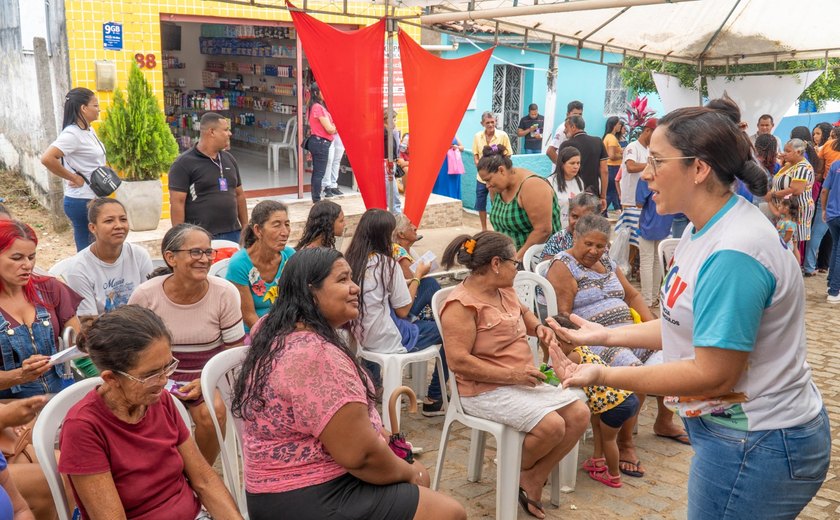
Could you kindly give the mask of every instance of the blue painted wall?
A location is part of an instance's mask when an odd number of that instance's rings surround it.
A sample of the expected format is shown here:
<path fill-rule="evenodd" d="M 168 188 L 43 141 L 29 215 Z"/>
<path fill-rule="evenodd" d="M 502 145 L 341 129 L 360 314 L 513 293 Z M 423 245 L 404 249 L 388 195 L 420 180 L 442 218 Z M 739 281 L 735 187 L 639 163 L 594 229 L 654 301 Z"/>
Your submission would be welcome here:
<path fill-rule="evenodd" d="M 805 126 L 812 130 L 819 122 L 827 122 L 832 125 L 840 119 L 840 112 L 829 112 L 825 113 L 808 113 L 785 117 L 779 121 L 773 132 L 784 143 L 789 139 L 791 130 L 797 126 Z"/>
<path fill-rule="evenodd" d="M 492 109 L 492 82 L 494 66 L 508 64 L 496 58 L 519 65 L 543 70 L 525 70 L 522 106 L 522 115 L 526 115 L 528 105 L 533 102 L 539 105 L 541 114 L 545 114 L 546 74 L 549 56 L 537 52 L 517 50 L 505 47 L 497 47 L 477 86 L 477 104 L 475 109 L 467 110 L 457 133 L 458 138 L 468 151 L 471 147 L 473 136 L 482 129 L 480 119 L 482 113 Z M 568 59 L 557 58 L 558 69 L 556 107 L 553 128 L 545 130 L 552 133 L 565 118 L 567 102 L 577 99 L 584 103 L 584 117 L 588 133 L 599 136 L 603 135 L 606 118 L 603 114 L 607 71 L 607 67 Z M 480 51 L 471 43 L 460 43 L 458 50 L 441 53 L 443 57 L 449 59 L 470 55 Z M 597 61 L 600 57 L 600 52 L 583 49 L 581 57 Z M 561 55 L 575 56 L 576 49 L 572 47 L 562 47 Z M 604 60 L 610 62 L 621 62 L 621 55 L 606 54 Z M 534 44 L 533 47 L 548 50 L 550 44 Z M 482 51 L 490 46 L 478 43 Z M 449 37 L 444 35 L 444 43 L 449 43 Z M 465 165 L 474 161 L 465 159 Z"/>
<path fill-rule="evenodd" d="M 466 172 L 461 176 L 462 198 L 463 207 L 470 209 L 475 209 L 475 191 L 477 182 L 476 177 L 477 173 L 471 151 L 465 149 L 463 153 L 463 161 Z M 525 168 L 543 177 L 547 177 L 553 173 L 554 165 L 545 154 L 534 155 L 516 155 L 512 156 L 512 161 L 515 167 Z"/>

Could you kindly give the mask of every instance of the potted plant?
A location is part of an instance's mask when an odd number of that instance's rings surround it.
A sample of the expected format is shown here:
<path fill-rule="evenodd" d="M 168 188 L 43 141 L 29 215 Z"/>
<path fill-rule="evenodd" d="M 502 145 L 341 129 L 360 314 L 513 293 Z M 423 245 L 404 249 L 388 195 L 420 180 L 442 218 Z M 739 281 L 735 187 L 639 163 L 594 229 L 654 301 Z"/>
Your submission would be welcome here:
<path fill-rule="evenodd" d="M 106 148 L 109 165 L 119 172 L 124 181 L 116 192 L 116 198 L 125 205 L 131 231 L 153 230 L 158 227 L 162 208 L 162 189 L 160 177 L 170 166 L 178 154 L 178 146 L 166 122 L 165 117 L 151 88 L 136 63 L 131 66 L 126 97 L 119 88 L 114 92 L 113 103 L 99 128 L 99 135 Z"/>

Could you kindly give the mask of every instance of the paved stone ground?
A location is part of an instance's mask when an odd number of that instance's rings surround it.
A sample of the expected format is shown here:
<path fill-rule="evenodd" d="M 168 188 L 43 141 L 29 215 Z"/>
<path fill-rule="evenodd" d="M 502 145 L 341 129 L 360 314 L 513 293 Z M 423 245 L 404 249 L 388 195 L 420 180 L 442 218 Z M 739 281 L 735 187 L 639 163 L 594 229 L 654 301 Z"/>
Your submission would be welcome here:
<path fill-rule="evenodd" d="M 578 472 L 577 486 L 573 493 L 562 495 L 559 508 L 547 505 L 547 519 L 612 519 L 677 520 L 686 518 L 686 491 L 688 468 L 692 454 L 691 448 L 653 435 L 652 428 L 657 403 L 650 397 L 643 410 L 636 439 L 638 454 L 646 469 L 644 478 L 622 477 L 623 487 L 615 490 L 592 480 L 582 471 Z M 840 307 L 825 303 L 825 274 L 805 279 L 806 291 L 806 322 L 809 352 L 808 359 L 831 417 L 833 437 L 831 466 L 827 480 L 816 497 L 799 518 L 822 519 L 840 518 L 840 482 L 837 478 L 840 449 L 840 414 L 840 345 L 837 340 L 840 323 Z M 470 519 L 495 519 L 495 451 L 492 440 L 488 441 L 482 482 L 468 483 L 466 476 L 466 463 L 469 446 L 469 430 L 456 424 L 451 435 L 440 489 L 459 500 L 466 508 Z M 425 449 L 419 458 L 433 473 L 443 424 L 443 417 L 429 418 L 403 412 L 402 429 L 413 443 Z M 476 231 L 477 219 L 465 219 L 465 226 L 456 230 L 423 230 L 426 239 L 418 244 L 418 250 L 431 249 L 439 253 L 456 234 Z M 580 461 L 591 455 L 592 442 L 590 438 L 580 447 Z M 548 504 L 549 490 L 544 489 L 543 501 Z M 518 519 L 531 518 L 520 509 Z"/>

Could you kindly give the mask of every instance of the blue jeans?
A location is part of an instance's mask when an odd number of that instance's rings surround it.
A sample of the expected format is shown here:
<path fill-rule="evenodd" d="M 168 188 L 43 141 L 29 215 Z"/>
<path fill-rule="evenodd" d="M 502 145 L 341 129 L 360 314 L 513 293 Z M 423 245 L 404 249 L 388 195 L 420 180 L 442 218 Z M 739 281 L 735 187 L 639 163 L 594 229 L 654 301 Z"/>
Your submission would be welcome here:
<path fill-rule="evenodd" d="M 522 152 L 524 154 L 538 154 L 542 153 L 540 149 L 532 149 L 524 148 Z"/>
<path fill-rule="evenodd" d="M 815 495 L 823 483 L 829 466 L 831 445 L 829 419 L 824 408 L 815 418 L 802 425 L 783 429 L 747 432 L 732 429 L 718 424 L 705 417 L 683 419 L 695 453 L 691 463 L 688 486 L 688 520 L 794 519 Z"/>
<path fill-rule="evenodd" d="M 213 234 L 213 239 L 220 240 L 228 240 L 236 243 L 240 242 L 241 229 L 239 230 L 235 230 L 223 233 Z"/>
<path fill-rule="evenodd" d="M 827 225 L 833 241 L 831 254 L 829 263 L 828 280 L 828 294 L 832 296 L 837 296 L 840 292 L 840 217 L 836 217 L 828 220 Z"/>
<path fill-rule="evenodd" d="M 311 197 L 313 202 L 321 201 L 322 183 L 325 175 L 329 160 L 329 152 L 332 142 L 324 138 L 312 135 L 309 141 L 309 151 L 312 155 L 313 169 L 311 179 Z"/>
<path fill-rule="evenodd" d="M 811 237 L 807 244 L 804 265 L 804 271 L 807 273 L 813 273 L 816 268 L 817 262 L 817 258 L 821 243 L 828 229 L 826 222 L 822 218 L 822 207 L 818 198 L 815 202 L 815 214 L 811 230 Z"/>
<path fill-rule="evenodd" d="M 621 166 L 612 166 L 608 165 L 608 178 L 607 201 L 607 210 L 612 206 L 612 209 L 621 209 L 621 204 L 616 185 L 616 177 Z"/>
<path fill-rule="evenodd" d="M 83 199 L 64 196 L 64 211 L 71 223 L 73 228 L 74 238 L 77 252 L 89 246 L 94 240 L 88 228 L 87 206 L 91 199 Z"/>
<path fill-rule="evenodd" d="M 672 222 L 671 233 L 673 238 L 681 238 L 689 222 L 687 217 L 683 216 L 679 216 L 674 218 Z"/>
<path fill-rule="evenodd" d="M 489 191 L 486 185 L 483 183 L 476 181 L 476 195 L 475 210 L 482 212 L 486 212 L 487 206 L 487 200 Z"/>
<path fill-rule="evenodd" d="M 421 313 L 426 306 L 430 306 L 434 295 L 441 287 L 435 278 L 423 278 L 420 282 L 414 301 L 410 310 L 410 315 L 420 317 Z"/>

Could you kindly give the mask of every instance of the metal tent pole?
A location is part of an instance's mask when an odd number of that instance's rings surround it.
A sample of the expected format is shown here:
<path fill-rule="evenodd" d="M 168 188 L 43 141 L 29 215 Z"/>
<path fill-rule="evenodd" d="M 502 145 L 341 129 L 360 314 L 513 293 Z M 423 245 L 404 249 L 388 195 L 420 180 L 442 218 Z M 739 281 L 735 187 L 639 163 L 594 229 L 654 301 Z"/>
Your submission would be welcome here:
<path fill-rule="evenodd" d="M 389 14 L 389 1 L 385 0 L 386 27 L 387 33 L 386 49 L 387 65 L 387 109 L 385 118 L 388 132 L 387 147 L 387 155 L 389 160 L 393 159 L 396 160 L 396 151 L 394 147 L 393 102 L 393 83 L 394 77 L 393 62 L 394 48 L 393 50 L 396 20 L 393 16 L 394 12 L 392 7 L 390 17 Z M 391 168 L 390 175 L 386 175 L 386 194 L 389 213 L 395 210 L 394 187 L 395 179 L 393 175 L 395 168 Z"/>

